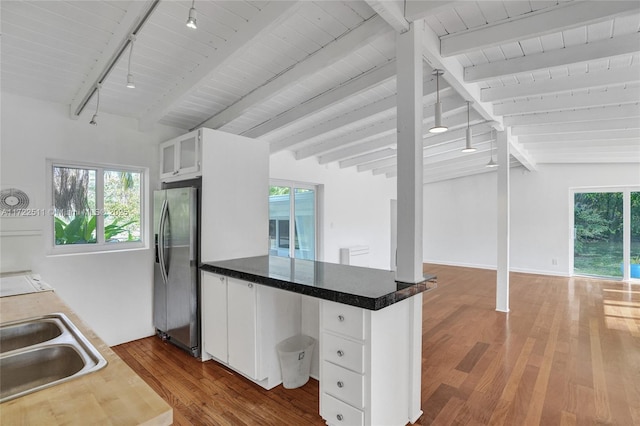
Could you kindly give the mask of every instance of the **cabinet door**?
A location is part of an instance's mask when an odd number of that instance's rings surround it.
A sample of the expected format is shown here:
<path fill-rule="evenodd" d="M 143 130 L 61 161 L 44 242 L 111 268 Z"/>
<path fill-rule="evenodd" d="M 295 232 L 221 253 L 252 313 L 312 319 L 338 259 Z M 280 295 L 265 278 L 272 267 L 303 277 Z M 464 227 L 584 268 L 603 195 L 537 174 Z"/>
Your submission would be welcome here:
<path fill-rule="evenodd" d="M 199 171 L 200 167 L 199 151 L 200 141 L 200 132 L 196 131 L 188 134 L 179 139 L 176 147 L 178 154 L 178 170 L 180 174 L 195 173 Z"/>
<path fill-rule="evenodd" d="M 226 363 L 228 359 L 227 311 L 227 284 L 226 277 L 206 272 L 203 272 L 201 286 L 202 299 L 201 303 L 202 315 L 203 350 L 217 359 Z"/>
<path fill-rule="evenodd" d="M 160 175 L 161 179 L 169 178 L 175 175 L 176 167 L 176 154 L 175 149 L 176 145 L 173 141 L 169 141 L 160 145 L 160 149 L 161 159 L 160 168 L 161 166 Z"/>
<path fill-rule="evenodd" d="M 228 291 L 227 295 L 228 307 L 228 361 L 229 365 L 248 376 L 255 379 L 257 375 L 256 312 L 256 296 L 257 286 L 251 283 L 227 277 L 228 283 Z"/>

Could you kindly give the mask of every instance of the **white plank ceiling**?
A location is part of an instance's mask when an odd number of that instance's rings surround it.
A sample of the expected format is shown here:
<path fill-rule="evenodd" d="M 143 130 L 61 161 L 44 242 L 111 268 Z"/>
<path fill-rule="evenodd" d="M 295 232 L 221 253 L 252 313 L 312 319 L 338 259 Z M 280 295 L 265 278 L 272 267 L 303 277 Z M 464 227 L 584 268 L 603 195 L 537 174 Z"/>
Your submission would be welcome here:
<path fill-rule="evenodd" d="M 396 176 L 396 88 L 395 37 L 412 23 L 424 26 L 424 151 L 425 183 L 493 171 L 485 166 L 492 154 L 493 129 L 509 130 L 513 166 L 535 171 L 540 163 L 635 163 L 640 164 L 640 1 L 390 1 L 240 1 L 195 0 L 198 29 L 188 29 L 185 24 L 192 2 L 168 0 L 102 1 L 22 1 L 2 0 L 1 91 L 69 105 L 71 119 L 89 120 L 96 108 L 96 87 L 100 84 L 100 111 L 138 119 L 142 130 L 160 123 L 188 130 L 202 126 L 267 140 L 273 153 L 289 149 L 297 159 L 315 158 L 318 162 L 389 177 Z M 440 84 L 444 123 L 450 130 L 442 134 L 430 134 L 436 90 L 432 69 L 444 69 Z M 462 153 L 467 124 L 473 128 L 474 153 Z M 136 89 L 126 88 L 129 56 Z M 473 101 L 468 121 L 466 101 Z"/>

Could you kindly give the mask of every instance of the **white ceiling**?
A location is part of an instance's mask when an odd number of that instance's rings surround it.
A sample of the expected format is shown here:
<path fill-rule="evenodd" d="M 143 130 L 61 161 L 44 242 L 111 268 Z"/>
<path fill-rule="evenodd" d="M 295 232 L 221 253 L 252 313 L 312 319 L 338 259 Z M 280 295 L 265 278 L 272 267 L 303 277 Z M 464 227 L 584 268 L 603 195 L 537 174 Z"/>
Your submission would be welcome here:
<path fill-rule="evenodd" d="M 143 131 L 159 123 L 187 129 L 204 126 L 270 141 L 272 152 L 291 150 L 298 159 L 315 157 L 320 164 L 337 163 L 341 168 L 354 167 L 361 172 L 396 176 L 396 88 L 395 37 L 414 21 L 424 19 L 424 145 L 425 183 L 491 171 L 485 167 L 490 157 L 491 128 L 509 129 L 513 166 L 534 170 L 543 163 L 640 163 L 640 2 L 636 1 L 348 1 L 226 1 L 196 0 L 198 30 L 188 29 L 185 24 L 192 1 L 57 1 L 1 1 L 2 46 L 1 57 L 2 91 L 70 105 L 71 117 L 88 121 L 96 106 L 95 86 L 101 81 L 100 111 L 138 119 Z M 447 133 L 431 135 L 435 94 L 434 68 L 445 70 L 439 87 Z M 476 153 L 462 153 L 467 119 L 466 101 L 473 101 L 470 119 Z M 137 88 L 125 88 L 131 34 L 136 34 L 131 65 Z"/>

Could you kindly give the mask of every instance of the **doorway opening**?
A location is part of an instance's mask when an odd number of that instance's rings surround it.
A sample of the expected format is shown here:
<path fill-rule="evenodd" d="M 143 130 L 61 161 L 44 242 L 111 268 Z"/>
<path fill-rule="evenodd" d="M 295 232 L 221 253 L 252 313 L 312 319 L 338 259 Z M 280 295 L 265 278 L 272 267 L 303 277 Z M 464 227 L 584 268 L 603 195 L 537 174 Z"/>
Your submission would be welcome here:
<path fill-rule="evenodd" d="M 318 245 L 317 230 L 318 187 L 314 185 L 280 181 L 272 181 L 269 194 L 269 255 L 315 260 Z"/>

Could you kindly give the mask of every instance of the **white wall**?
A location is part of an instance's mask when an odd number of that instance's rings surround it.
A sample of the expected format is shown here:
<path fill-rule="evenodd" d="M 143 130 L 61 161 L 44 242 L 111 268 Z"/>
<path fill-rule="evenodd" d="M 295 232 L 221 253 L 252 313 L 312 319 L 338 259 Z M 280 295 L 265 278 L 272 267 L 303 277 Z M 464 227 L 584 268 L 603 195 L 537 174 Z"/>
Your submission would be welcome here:
<path fill-rule="evenodd" d="M 640 164 L 602 164 L 539 165 L 537 172 L 528 172 L 521 168 L 512 169 L 510 174 L 511 194 L 511 233 L 510 252 L 511 270 L 556 275 L 569 275 L 570 253 L 570 235 L 569 222 L 572 205 L 569 193 L 571 188 L 602 186 L 640 185 Z M 489 268 L 496 268 L 496 232 L 497 184 L 495 172 L 425 185 L 424 236 L 424 257 L 427 262 Z M 552 259 L 557 259 L 557 265 L 552 265 Z"/>
<path fill-rule="evenodd" d="M 396 179 L 388 179 L 383 176 L 373 176 L 369 173 L 357 173 L 354 168 L 340 169 L 333 165 L 331 167 L 318 164 L 315 158 L 296 161 L 291 152 L 281 152 L 271 156 L 270 165 L 270 178 L 280 179 L 324 185 L 323 224 L 320 230 L 323 242 L 322 261 L 339 263 L 339 248 L 362 245 L 370 246 L 370 267 L 388 270 L 390 265 L 390 200 L 395 198 L 396 188 Z"/>
<path fill-rule="evenodd" d="M 122 252 L 53 256 L 46 256 L 45 221 L 51 219 L 49 215 L 33 218 L 20 218 L 0 219 L 0 270 L 4 272 L 16 270 L 33 270 L 54 287 L 58 295 L 109 345 L 113 345 L 153 334 L 152 315 L 153 252 L 151 248 Z M 85 112 L 79 120 L 70 120 L 68 113 L 68 106 L 40 101 L 14 95 L 2 93 L 1 163 L 0 182 L 3 188 L 12 187 L 26 190 L 39 208 L 46 208 L 46 158 L 74 161 L 136 166 L 149 168 L 149 189 L 154 190 L 157 184 L 158 143 L 185 132 L 181 130 L 160 126 L 152 133 L 142 133 L 137 130 L 137 121 L 100 112 L 98 126 L 89 125 L 90 112 Z M 10 236 L 31 230 L 32 236 Z M 150 236 L 150 222 L 147 226 Z"/>

